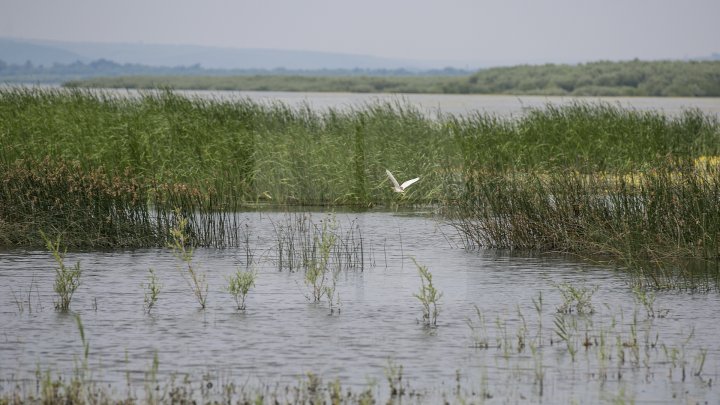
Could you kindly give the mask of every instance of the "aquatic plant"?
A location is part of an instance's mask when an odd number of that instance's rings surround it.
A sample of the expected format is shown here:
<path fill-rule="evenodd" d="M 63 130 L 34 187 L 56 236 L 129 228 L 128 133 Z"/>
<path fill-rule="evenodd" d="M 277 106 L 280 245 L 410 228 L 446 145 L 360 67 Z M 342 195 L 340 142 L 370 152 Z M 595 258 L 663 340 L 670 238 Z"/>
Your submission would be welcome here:
<path fill-rule="evenodd" d="M 143 285 L 145 291 L 144 298 L 144 304 L 145 310 L 149 313 L 156 303 L 159 297 L 159 294 L 162 287 L 158 280 L 157 276 L 154 269 L 150 268 L 149 271 L 148 280 L 147 284 Z"/>
<path fill-rule="evenodd" d="M 123 398 L 117 386 L 95 378 L 79 365 L 70 378 L 60 376 L 53 378 L 50 371 L 37 372 L 35 381 L 27 379 L 10 380 L 8 389 L 0 393 L 0 403 L 88 403 L 126 403 L 139 401 L 133 395 L 139 382 L 148 403 L 307 403 L 394 403 L 398 402 L 429 403 L 449 402 L 478 403 L 492 399 L 501 400 L 517 398 L 519 394 L 531 401 L 561 401 L 568 395 L 567 386 L 581 384 L 588 387 L 586 401 L 594 402 L 609 397 L 622 397 L 642 401 L 649 399 L 662 402 L 688 398 L 700 399 L 715 398 L 711 380 L 714 374 L 705 370 L 716 364 L 717 356 L 710 350 L 693 343 L 694 331 L 682 336 L 663 334 L 658 322 L 638 320 L 639 302 L 630 320 L 616 319 L 623 316 L 622 307 L 609 306 L 610 320 L 598 312 L 582 317 L 560 313 L 555 314 L 555 327 L 547 331 L 543 340 L 537 337 L 540 332 L 538 323 L 526 321 L 519 305 L 514 308 L 509 303 L 510 315 L 497 315 L 496 329 L 488 324 L 487 337 L 497 336 L 504 350 L 468 350 L 475 360 L 487 360 L 491 365 L 490 381 L 485 367 L 473 370 L 481 374 L 480 380 L 469 387 L 461 384 L 464 371 L 456 370 L 454 380 L 438 381 L 430 377 L 430 385 L 413 387 L 407 375 L 416 376 L 421 370 L 408 368 L 391 359 L 377 368 L 385 384 L 376 385 L 371 375 L 367 387 L 358 389 L 357 385 L 343 386 L 340 379 L 312 372 L 299 374 L 295 383 L 269 382 L 257 384 L 244 380 L 238 383 L 211 372 L 196 374 L 158 372 L 158 353 L 154 354 L 152 362 L 142 381 L 128 377 L 127 398 Z M 544 390 L 544 381 L 549 377 L 554 378 L 566 378 L 565 387 Z M 85 360 L 89 357 L 88 340 L 78 321 Z M 644 389 L 629 396 L 622 392 L 623 382 Z M 532 300 L 537 309 L 542 307 L 538 297 Z M 516 345 L 518 335 L 525 343 Z"/>
<path fill-rule="evenodd" d="M 27 309 L 30 314 L 34 313 L 33 312 L 33 294 L 33 287 L 35 287 L 36 307 L 36 311 L 39 312 L 43 309 L 41 300 L 40 295 L 39 288 L 35 279 L 35 274 L 33 274 L 28 288 L 26 298 L 20 297 L 16 294 L 15 290 L 11 286 L 11 293 L 19 313 L 22 314 Z"/>
<path fill-rule="evenodd" d="M 421 286 L 419 291 L 412 296 L 416 297 L 422 305 L 423 313 L 423 325 L 435 327 L 437 325 L 437 318 L 439 314 L 439 310 L 438 305 L 439 301 L 442 297 L 442 293 L 435 288 L 432 281 L 432 275 L 426 266 L 420 265 L 413 257 L 412 259 L 417 267 L 421 282 Z"/>
<path fill-rule="evenodd" d="M 463 237 L 467 247 L 484 247 L 572 254 L 590 260 L 612 261 L 635 272 L 648 283 L 660 288 L 693 288 L 701 283 L 712 285 L 718 280 L 717 269 L 707 265 L 708 272 L 695 274 L 689 271 L 691 261 L 712 263 L 717 261 L 720 242 L 720 213 L 718 209 L 720 190 L 720 177 L 707 175 L 688 162 L 666 163 L 649 170 L 631 173 L 581 172 L 573 170 L 529 173 L 518 172 L 478 174 L 468 187 L 468 196 L 460 200 L 456 211 L 450 213 L 453 224 Z"/>
<path fill-rule="evenodd" d="M 474 308 L 477 319 L 477 321 L 473 321 L 473 319 L 469 318 L 466 319 L 466 323 L 470 329 L 472 342 L 472 347 L 480 349 L 486 349 L 490 347 L 489 342 L 487 330 L 485 323 L 485 319 L 481 311 L 477 305 L 474 305 Z"/>
<path fill-rule="evenodd" d="M 178 209 L 176 212 L 176 224 L 171 230 L 172 242 L 168 245 L 172 249 L 175 256 L 185 264 L 185 271 L 180 272 L 186 280 L 201 308 L 205 309 L 207 301 L 208 290 L 209 286 L 206 280 L 206 273 L 200 272 L 194 267 L 192 262 L 194 250 L 192 246 L 188 246 L 187 230 L 188 220 Z"/>
<path fill-rule="evenodd" d="M 73 267 L 69 268 L 65 265 L 64 261 L 67 253 L 67 249 L 61 250 L 60 246 L 61 238 L 59 235 L 53 242 L 45 233 L 41 232 L 41 236 L 45 241 L 46 247 L 50 252 L 58 267 L 55 269 L 56 275 L 53 288 L 57 296 L 55 303 L 55 309 L 62 311 L 66 311 L 69 309 L 73 295 L 80 284 L 80 278 L 82 273 L 79 260 Z"/>
<path fill-rule="evenodd" d="M 336 242 L 336 239 L 332 229 L 337 226 L 335 222 L 329 223 L 323 220 L 321 230 L 319 235 L 314 236 L 314 240 L 313 247 L 317 247 L 317 251 L 313 250 L 312 253 L 305 263 L 306 267 L 304 280 L 311 290 L 311 297 L 314 302 L 319 302 L 325 294 L 334 294 L 338 272 L 337 268 L 331 267 L 330 256 L 332 250 Z M 332 308 L 333 295 L 327 297 Z"/>
<path fill-rule="evenodd" d="M 403 366 L 395 363 L 392 359 L 388 359 L 387 365 L 384 369 L 385 376 L 389 387 L 390 397 L 393 398 L 398 398 L 398 401 L 401 401 L 401 399 L 406 393 L 405 388 L 403 385 Z"/>
<path fill-rule="evenodd" d="M 254 287 L 257 274 L 255 271 L 243 271 L 238 269 L 236 273 L 226 277 L 228 284 L 226 288 L 235 301 L 238 310 L 245 310 L 245 300 L 250 288 Z"/>
<path fill-rule="evenodd" d="M 562 296 L 562 304 L 557 308 L 557 312 L 561 314 L 570 314 L 574 313 L 584 315 L 592 314 L 594 312 L 594 308 L 592 304 L 592 296 L 597 290 L 599 286 L 589 287 L 582 286 L 577 287 L 569 283 L 561 283 L 556 285 Z"/>

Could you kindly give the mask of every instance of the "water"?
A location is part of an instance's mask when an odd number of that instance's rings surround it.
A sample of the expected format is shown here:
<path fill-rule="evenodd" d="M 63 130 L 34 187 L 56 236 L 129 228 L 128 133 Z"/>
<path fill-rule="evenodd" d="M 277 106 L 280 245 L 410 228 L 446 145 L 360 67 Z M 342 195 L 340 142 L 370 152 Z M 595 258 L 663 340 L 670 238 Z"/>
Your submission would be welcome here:
<path fill-rule="evenodd" d="M 549 104 L 556 105 L 565 105 L 575 102 L 608 103 L 631 109 L 662 112 L 671 115 L 676 115 L 687 109 L 698 109 L 710 115 L 720 116 L 720 98 L 645 97 L 574 97 L 552 96 L 478 95 L 425 94 L 329 93 L 235 91 L 182 91 L 186 94 L 202 97 L 225 99 L 244 97 L 262 103 L 281 102 L 294 107 L 307 106 L 317 110 L 360 108 L 365 105 L 381 102 L 400 103 L 413 105 L 430 117 L 435 117 L 439 113 L 458 115 L 468 115 L 478 113 L 485 113 L 503 116 L 515 116 L 522 115 L 530 108 L 542 108 Z"/>
<path fill-rule="evenodd" d="M 403 366 L 403 382 L 423 393 L 430 403 L 455 390 L 458 372 L 464 394 L 476 402 L 485 391 L 493 402 L 599 402 L 614 399 L 634 400 L 641 403 L 693 401 L 716 403 L 720 398 L 715 386 L 720 368 L 720 351 L 716 337 L 720 332 L 716 314 L 720 299 L 716 293 L 700 294 L 658 292 L 653 308 L 668 315 L 651 319 L 635 299 L 624 274 L 612 268 L 586 264 L 564 258 L 532 257 L 493 251 L 470 251 L 462 249 L 452 228 L 424 213 L 336 213 L 342 232 L 354 229 L 363 239 L 363 267 L 341 271 L 337 283 L 342 311 L 331 314 L 327 301 L 310 303 L 303 271 L 278 270 L 278 229 L 307 215 L 314 225 L 331 218 L 320 212 L 301 214 L 257 212 L 239 214 L 247 226 L 248 246 L 230 249 L 197 249 L 194 260 L 198 270 L 207 274 L 210 289 L 207 310 L 201 311 L 180 271 L 181 263 L 168 249 L 68 253 L 66 264 L 80 262 L 85 273 L 71 304 L 72 313 L 80 315 L 90 347 L 89 363 L 94 379 L 123 387 L 127 378 L 140 386 L 157 352 L 161 379 L 179 373 L 218 382 L 233 380 L 251 385 L 294 384 L 307 372 L 317 373 L 328 381 L 337 378 L 346 386 L 358 389 L 371 385 L 378 394 L 388 393 L 385 372 L 391 363 Z M 53 310 L 54 263 L 48 252 L 15 250 L 0 252 L 0 394 L 23 381 L 33 388 L 36 366 L 69 375 L 82 357 L 82 345 L 74 316 Z M 577 351 L 574 362 L 555 330 L 554 319 L 562 298 L 558 285 L 564 283 L 580 288 L 598 287 L 591 300 L 596 312 L 588 317 L 572 315 L 563 318 L 579 325 L 571 342 Z M 411 257 L 431 270 L 436 287 L 443 293 L 437 329 L 423 326 L 421 305 L 413 295 L 420 289 L 420 278 Z M 226 275 L 246 266 L 248 251 L 259 276 L 246 301 L 247 311 L 238 312 L 230 295 L 223 290 Z M 147 283 L 148 268 L 154 268 L 162 285 L 159 302 L 149 315 L 144 311 L 142 283 Z M 467 320 L 471 318 L 483 336 L 474 306 L 483 312 L 489 349 L 477 348 Z M 622 346 L 633 337 L 631 325 L 635 325 L 639 350 Z M 542 328 L 533 302 L 543 293 Z M 701 372 L 696 377 L 701 351 L 708 350 Z M 538 370 L 542 372 L 542 398 L 539 391 Z M 518 335 L 524 336 L 525 348 L 519 346 Z M 586 333 L 593 345 L 584 347 Z M 687 373 L 682 381 L 682 365 Z"/>
<path fill-rule="evenodd" d="M 414 106 L 429 117 L 434 118 L 439 114 L 468 115 L 478 113 L 486 113 L 506 117 L 519 116 L 532 108 L 542 108 L 549 104 L 556 105 L 564 105 L 575 102 L 608 103 L 631 109 L 643 111 L 656 111 L 672 115 L 677 115 L 688 109 L 697 109 L 709 115 L 720 116 L 720 98 L 704 97 L 575 97 L 553 96 L 475 95 L 441 94 L 389 94 L 367 93 L 292 92 L 263 91 L 177 90 L 179 94 L 203 98 L 223 100 L 249 99 L 264 104 L 282 103 L 294 108 L 309 107 L 314 110 L 325 111 L 331 108 L 341 110 L 354 109 L 381 102 L 408 104 Z M 152 90 L 132 90 L 102 89 L 98 91 L 108 92 L 123 96 L 135 96 Z M 58 86 L 42 86 L 52 88 Z"/>

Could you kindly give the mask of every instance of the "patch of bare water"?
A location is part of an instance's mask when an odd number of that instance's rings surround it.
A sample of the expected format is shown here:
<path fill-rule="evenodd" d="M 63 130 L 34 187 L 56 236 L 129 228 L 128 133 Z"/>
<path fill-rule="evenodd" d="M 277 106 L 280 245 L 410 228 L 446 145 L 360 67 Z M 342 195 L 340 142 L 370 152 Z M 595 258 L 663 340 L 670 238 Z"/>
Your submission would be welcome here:
<path fill-rule="evenodd" d="M 247 225 L 247 246 L 234 249 L 197 249 L 193 261 L 199 271 L 207 274 L 209 285 L 208 308 L 201 311 L 180 270 L 182 264 L 169 249 L 68 253 L 66 264 L 82 263 L 82 283 L 71 302 L 72 315 L 53 310 L 54 261 L 45 251 L 10 251 L 0 253 L 0 384 L 8 388 L 17 381 L 33 384 L 37 367 L 69 375 L 82 357 L 82 345 L 74 314 L 80 315 L 90 347 L 88 361 L 94 379 L 124 386 L 127 377 L 141 385 L 157 353 L 161 378 L 176 373 L 251 384 L 294 384 L 308 371 L 359 389 L 373 384 L 380 393 L 387 389 L 385 374 L 390 363 L 403 366 L 403 382 L 431 396 L 455 391 L 458 380 L 467 396 L 504 401 L 595 402 L 619 399 L 644 403 L 688 400 L 719 401 L 716 385 L 720 364 L 720 324 L 716 321 L 720 298 L 716 293 L 700 294 L 657 292 L 652 306 L 657 316 L 651 317 L 628 285 L 626 275 L 612 268 L 585 264 L 561 258 L 526 257 L 491 251 L 461 250 L 450 227 L 426 215 L 402 213 L 336 213 L 342 229 L 358 228 L 363 240 L 363 268 L 342 270 L 337 281 L 341 311 L 331 314 L 327 301 L 311 303 L 303 271 L 279 270 L 278 228 L 306 215 L 315 224 L 329 217 L 320 212 L 295 214 L 258 212 L 239 214 Z M 442 295 L 436 329 L 423 326 L 421 304 L 415 296 L 422 283 L 411 257 L 429 268 Z M 246 311 L 238 312 L 230 295 L 224 291 L 226 276 L 248 265 L 248 252 L 252 257 L 249 267 L 258 271 L 256 286 L 249 292 Z M 593 315 L 557 315 L 563 300 L 561 284 L 580 290 L 597 288 L 592 297 Z M 162 287 L 157 305 L 147 314 L 142 303 L 149 269 L 154 268 Z M 563 322 L 570 335 L 562 339 L 557 322 Z M 534 304 L 542 294 L 543 305 L 539 313 Z M 484 323 L 478 317 L 475 307 L 480 308 Z"/>

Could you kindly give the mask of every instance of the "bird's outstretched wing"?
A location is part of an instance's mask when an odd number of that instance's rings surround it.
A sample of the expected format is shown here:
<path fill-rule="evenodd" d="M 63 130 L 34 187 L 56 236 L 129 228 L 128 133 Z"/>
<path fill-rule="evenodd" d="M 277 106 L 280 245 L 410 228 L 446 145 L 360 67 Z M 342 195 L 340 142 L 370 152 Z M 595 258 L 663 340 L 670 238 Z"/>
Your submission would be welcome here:
<path fill-rule="evenodd" d="M 400 186 L 395 178 L 391 172 L 387 169 L 386 168 L 386 173 L 388 177 L 395 187 L 396 188 L 400 188 Z"/>
<path fill-rule="evenodd" d="M 401 188 L 404 189 L 408 187 L 416 182 L 420 179 L 418 176 L 417 178 L 411 179 L 406 181 L 402 183 Z"/>

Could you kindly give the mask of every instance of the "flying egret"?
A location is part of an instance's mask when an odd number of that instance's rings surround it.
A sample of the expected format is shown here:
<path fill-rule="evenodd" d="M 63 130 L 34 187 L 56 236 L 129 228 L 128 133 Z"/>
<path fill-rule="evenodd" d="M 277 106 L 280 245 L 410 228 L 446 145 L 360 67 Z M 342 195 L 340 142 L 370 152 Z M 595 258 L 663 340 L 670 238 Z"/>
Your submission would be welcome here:
<path fill-rule="evenodd" d="M 406 181 L 401 184 L 398 183 L 398 182 L 390 171 L 386 169 L 386 173 L 391 182 L 392 182 L 394 190 L 395 191 L 399 193 L 403 193 L 407 188 L 408 187 L 416 182 L 420 179 L 419 177 L 409 180 Z"/>

